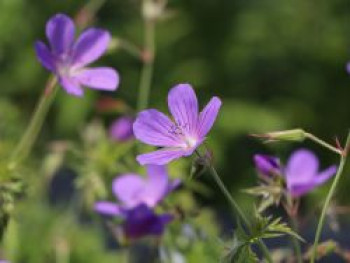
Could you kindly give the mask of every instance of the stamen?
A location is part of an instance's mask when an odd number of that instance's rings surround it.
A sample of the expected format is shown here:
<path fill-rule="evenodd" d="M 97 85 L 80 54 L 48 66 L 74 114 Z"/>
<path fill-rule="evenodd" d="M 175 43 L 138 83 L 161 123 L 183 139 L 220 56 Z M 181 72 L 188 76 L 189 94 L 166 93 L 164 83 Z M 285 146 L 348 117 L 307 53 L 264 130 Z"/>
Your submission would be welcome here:
<path fill-rule="evenodd" d="M 179 123 L 179 124 L 177 123 L 175 124 L 173 124 L 168 132 L 173 135 L 185 135 L 183 131 L 188 125 L 187 123 L 183 124 Z"/>

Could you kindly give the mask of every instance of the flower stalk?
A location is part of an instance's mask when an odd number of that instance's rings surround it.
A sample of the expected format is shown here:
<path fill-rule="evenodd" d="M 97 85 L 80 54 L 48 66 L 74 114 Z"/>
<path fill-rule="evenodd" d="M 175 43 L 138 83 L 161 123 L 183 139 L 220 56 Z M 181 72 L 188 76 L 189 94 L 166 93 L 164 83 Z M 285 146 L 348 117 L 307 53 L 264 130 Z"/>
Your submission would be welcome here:
<path fill-rule="evenodd" d="M 338 149 L 322 140 L 310 133 L 305 132 L 307 133 L 305 133 L 306 138 L 307 138 L 324 147 L 340 155 L 344 154 L 343 153 L 343 151 L 339 149 Z"/>
<path fill-rule="evenodd" d="M 349 131 L 344 150 L 341 155 L 339 167 L 337 171 L 336 175 L 333 181 L 330 189 L 328 193 L 324 204 L 322 210 L 320 218 L 318 222 L 316 233 L 312 250 L 311 258 L 310 263 L 314 263 L 317 257 L 317 250 L 319 241 L 324 224 L 325 217 L 330 203 L 334 195 L 345 165 L 347 158 L 347 150 L 349 149 L 350 143 L 350 133 Z"/>
<path fill-rule="evenodd" d="M 154 67 L 154 60 L 156 48 L 155 43 L 155 19 L 151 19 L 144 15 L 144 45 L 142 58 L 143 62 L 143 66 L 140 79 L 139 88 L 139 94 L 137 103 L 137 107 L 138 111 L 140 111 L 147 108 L 148 104 Z M 144 5 L 146 5 L 149 0 L 144 0 Z"/>
<path fill-rule="evenodd" d="M 291 239 L 294 249 L 296 255 L 296 259 L 297 263 L 301 263 L 303 262 L 302 258 L 302 254 L 300 242 L 299 241 L 295 236 L 291 235 Z M 290 221 L 292 228 L 293 231 L 297 233 L 298 227 L 297 221 L 295 217 L 290 217 Z"/>
<path fill-rule="evenodd" d="M 199 158 L 205 160 L 205 164 L 209 169 L 210 173 L 212 174 L 213 178 L 223 194 L 239 217 L 247 228 L 249 233 L 253 232 L 251 230 L 251 224 L 246 216 L 225 186 L 217 172 L 215 168 L 207 158 L 201 156 L 199 152 L 197 150 L 195 151 Z M 258 240 L 258 244 L 266 260 L 271 263 L 273 262 L 269 251 L 265 244 L 264 244 L 262 240 Z"/>
<path fill-rule="evenodd" d="M 46 87 L 39 101 L 29 124 L 25 132 L 20 140 L 18 144 L 15 148 L 10 158 L 9 166 L 8 166 L 10 170 L 15 169 L 19 163 L 25 159 L 29 155 L 34 144 L 37 138 L 42 126 L 46 116 L 49 110 L 58 89 L 57 80 L 55 77 L 51 77 L 48 82 Z"/>

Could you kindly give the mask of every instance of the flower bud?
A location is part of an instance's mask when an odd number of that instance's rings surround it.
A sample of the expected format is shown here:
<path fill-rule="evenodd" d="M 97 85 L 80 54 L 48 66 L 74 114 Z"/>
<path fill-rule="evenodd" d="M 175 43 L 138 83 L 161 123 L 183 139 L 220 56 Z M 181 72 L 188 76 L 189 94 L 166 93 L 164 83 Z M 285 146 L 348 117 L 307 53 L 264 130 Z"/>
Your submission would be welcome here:
<path fill-rule="evenodd" d="M 133 132 L 133 127 L 134 118 L 128 116 L 124 116 L 120 118 L 113 122 L 109 129 L 109 135 L 112 140 L 121 141 L 127 141 L 133 138 L 134 137 Z"/>
<path fill-rule="evenodd" d="M 260 174 L 266 177 L 270 177 L 277 174 L 280 174 L 282 169 L 280 163 L 279 159 L 273 156 L 266 155 L 260 154 L 255 154 L 253 158 L 257 170 L 258 170 Z"/>
<path fill-rule="evenodd" d="M 307 138 L 307 135 L 305 131 L 301 129 L 294 129 L 290 130 L 286 130 L 282 131 L 271 132 L 264 134 L 252 135 L 255 137 L 256 137 L 268 140 L 269 141 L 298 141 L 300 142 Z"/>
<path fill-rule="evenodd" d="M 142 14 L 145 20 L 152 20 L 150 21 L 157 20 L 163 14 L 166 3 L 166 1 L 164 0 L 144 0 L 143 3 L 142 10 Z"/>

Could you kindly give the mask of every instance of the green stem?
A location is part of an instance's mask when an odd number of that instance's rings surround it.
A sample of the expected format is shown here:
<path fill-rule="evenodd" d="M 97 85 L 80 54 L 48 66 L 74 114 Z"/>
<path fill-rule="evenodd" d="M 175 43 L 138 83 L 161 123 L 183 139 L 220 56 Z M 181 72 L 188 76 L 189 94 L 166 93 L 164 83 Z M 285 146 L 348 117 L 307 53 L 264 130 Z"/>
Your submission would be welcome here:
<path fill-rule="evenodd" d="M 145 109 L 148 105 L 149 97 L 151 86 L 153 71 L 155 52 L 155 21 L 149 19 L 145 19 L 144 24 L 144 53 L 143 57 L 144 62 L 141 74 L 139 89 L 139 94 L 137 106 L 138 111 Z"/>
<path fill-rule="evenodd" d="M 340 155 L 342 155 L 342 151 L 329 144 L 318 138 L 312 134 L 308 133 L 305 133 L 305 136 L 309 139 L 313 141 L 330 150 Z"/>
<path fill-rule="evenodd" d="M 118 43 L 117 47 L 118 47 L 123 50 L 130 54 L 132 56 L 140 60 L 141 59 L 142 61 L 143 57 L 142 50 L 134 44 L 126 39 L 119 38 L 117 39 Z"/>
<path fill-rule="evenodd" d="M 302 257 L 301 247 L 300 242 L 295 236 L 291 236 L 291 240 L 295 251 L 297 262 L 297 263 L 301 263 L 303 262 Z M 290 220 L 293 231 L 297 232 L 298 230 L 298 225 L 296 220 L 295 217 L 290 217 Z"/>
<path fill-rule="evenodd" d="M 58 87 L 56 78 L 52 77 L 54 78 L 50 79 L 38 103 L 35 111 L 27 128 L 19 142 L 15 148 L 11 156 L 9 164 L 9 169 L 13 169 L 30 154 L 30 152 L 37 138 L 49 109 L 56 94 Z"/>
<path fill-rule="evenodd" d="M 324 223 L 325 218 L 329 205 L 334 194 L 339 181 L 341 176 L 343 172 L 344 166 L 346 162 L 347 156 L 346 152 L 349 148 L 350 142 L 350 132 L 349 132 L 346 143 L 345 148 L 345 153 L 341 155 L 340 163 L 335 177 L 333 181 L 330 189 L 328 193 L 324 204 L 322 210 L 320 218 L 318 224 L 317 228 L 314 242 L 312 250 L 311 258 L 310 263 L 314 263 L 317 256 L 317 250 L 320 237 Z"/>
<path fill-rule="evenodd" d="M 247 228 L 250 233 L 252 232 L 251 229 L 251 225 L 248 219 L 225 186 L 213 165 L 209 162 L 211 161 L 206 161 L 206 164 L 210 171 L 216 183 L 217 184 L 224 195 L 236 212 Z M 265 244 L 264 244 L 262 240 L 258 240 L 258 244 L 264 256 L 268 262 L 272 263 L 272 259 L 269 251 Z M 196 151 L 197 155 L 202 156 L 197 152 Z"/>

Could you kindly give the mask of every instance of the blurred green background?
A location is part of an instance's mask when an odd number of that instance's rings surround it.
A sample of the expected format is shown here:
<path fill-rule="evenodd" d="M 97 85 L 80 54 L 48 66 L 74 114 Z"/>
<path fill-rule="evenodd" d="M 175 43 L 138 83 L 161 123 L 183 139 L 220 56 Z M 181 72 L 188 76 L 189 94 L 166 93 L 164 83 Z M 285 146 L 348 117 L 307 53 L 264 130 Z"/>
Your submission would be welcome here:
<path fill-rule="evenodd" d="M 292 150 L 298 147 L 309 147 L 318 153 L 325 166 L 338 161 L 337 157 L 323 149 L 310 143 L 297 144 L 285 143 L 266 145 L 248 136 L 248 134 L 301 127 L 333 144 L 336 135 L 343 141 L 349 127 L 350 115 L 350 77 L 344 68 L 350 57 L 350 4 L 345 0 L 169 0 L 166 16 L 158 22 L 156 29 L 156 58 L 150 103 L 152 107 L 166 110 L 166 97 L 169 89 L 175 84 L 185 82 L 191 83 L 196 90 L 202 106 L 215 94 L 223 99 L 223 107 L 207 143 L 213 151 L 218 169 L 226 184 L 242 203 L 247 202 L 247 196 L 239 190 L 254 185 L 256 179 L 252 162 L 252 155 L 257 152 L 274 153 L 285 159 Z M 36 60 L 33 46 L 36 39 L 45 39 L 45 22 L 54 14 L 60 12 L 74 16 L 87 1 L 69 0 L 0 0 L 0 140 L 14 142 L 18 140 L 44 87 L 48 74 Z M 47 151 L 45 145 L 48 141 L 65 139 L 72 140 L 78 139 L 83 127 L 94 118 L 101 118 L 107 126 L 114 116 L 97 113 L 95 105 L 99 98 L 106 95 L 122 101 L 135 109 L 142 62 L 122 49 L 115 49 L 95 64 L 114 66 L 121 75 L 121 84 L 117 92 L 110 94 L 101 94 L 88 90 L 84 98 L 72 98 L 61 90 L 53 106 L 35 149 L 39 156 Z M 130 41 L 137 46 L 142 46 L 143 29 L 140 11 L 140 0 L 107 0 L 98 12 L 94 24 L 110 30 L 114 37 Z M 214 192 L 208 196 L 200 196 L 201 202 L 224 209 L 227 205 L 219 192 Z M 348 168 L 338 191 L 338 200 L 345 205 L 349 202 L 348 188 L 350 181 Z M 328 187 L 324 187 L 308 197 L 310 207 L 317 202 Z M 210 186 L 210 179 L 203 178 L 203 182 Z"/>

